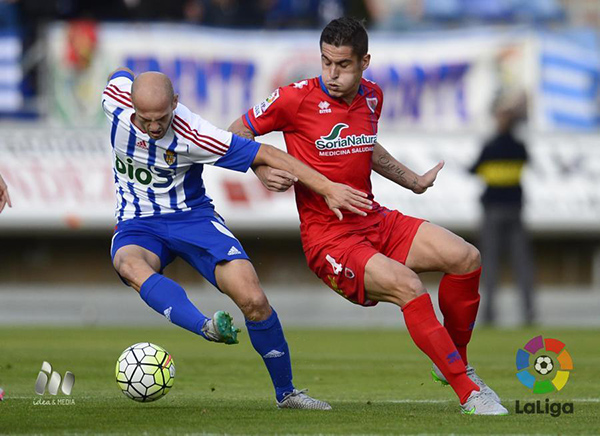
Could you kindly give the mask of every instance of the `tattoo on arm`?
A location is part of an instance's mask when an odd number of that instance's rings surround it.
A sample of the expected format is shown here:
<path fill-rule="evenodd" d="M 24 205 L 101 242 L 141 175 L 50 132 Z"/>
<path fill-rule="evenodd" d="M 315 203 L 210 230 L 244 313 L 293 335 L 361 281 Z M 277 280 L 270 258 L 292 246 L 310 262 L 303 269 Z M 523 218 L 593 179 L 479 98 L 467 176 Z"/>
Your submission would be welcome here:
<path fill-rule="evenodd" d="M 405 177 L 405 171 L 393 163 L 392 156 L 386 152 L 378 158 L 377 162 L 380 170 L 388 175 L 403 186 L 407 186 L 407 181 Z M 415 185 L 417 182 L 416 178 L 412 184 Z"/>
<path fill-rule="evenodd" d="M 416 187 L 418 182 L 417 177 L 415 177 L 409 189 L 413 190 L 413 192 Z"/>
<path fill-rule="evenodd" d="M 249 139 L 254 140 L 254 135 L 248 130 L 242 130 L 233 132 L 231 132 L 241 137 L 243 137 Z"/>

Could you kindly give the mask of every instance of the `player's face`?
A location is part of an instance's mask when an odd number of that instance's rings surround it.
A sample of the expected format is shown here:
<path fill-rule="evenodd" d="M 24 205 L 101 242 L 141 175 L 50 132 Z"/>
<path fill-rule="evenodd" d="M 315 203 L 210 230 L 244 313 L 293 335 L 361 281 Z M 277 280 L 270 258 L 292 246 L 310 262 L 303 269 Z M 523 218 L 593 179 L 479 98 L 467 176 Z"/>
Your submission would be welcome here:
<path fill-rule="evenodd" d="M 165 136 L 169 127 L 173 116 L 173 112 L 177 105 L 178 96 L 176 94 L 173 101 L 167 107 L 146 109 L 144 108 L 136 107 L 135 118 L 136 124 L 153 139 L 158 140 Z"/>
<path fill-rule="evenodd" d="M 370 59 L 369 53 L 360 59 L 353 52 L 352 47 L 348 46 L 342 46 L 338 47 L 323 42 L 321 49 L 322 79 L 331 96 L 338 98 L 353 98 L 358 91 L 363 72 L 368 67 Z"/>

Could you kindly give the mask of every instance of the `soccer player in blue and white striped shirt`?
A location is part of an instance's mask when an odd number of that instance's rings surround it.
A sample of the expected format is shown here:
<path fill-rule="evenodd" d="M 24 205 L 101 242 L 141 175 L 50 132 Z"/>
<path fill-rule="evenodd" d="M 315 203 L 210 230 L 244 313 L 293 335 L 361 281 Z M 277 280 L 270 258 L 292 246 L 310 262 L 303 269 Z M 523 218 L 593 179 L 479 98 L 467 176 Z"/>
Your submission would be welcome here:
<path fill-rule="evenodd" d="M 217 128 L 179 103 L 170 81 L 165 75 L 154 72 L 142 73 L 136 78 L 129 69 L 120 69 L 112 73 L 102 96 L 102 106 L 110 122 L 110 138 L 113 154 L 113 167 L 117 198 L 116 216 L 117 222 L 111 250 L 114 267 L 124 281 L 138 291 L 147 304 L 170 321 L 211 341 L 237 344 L 237 331 L 229 314 L 220 311 L 211 319 L 202 314 L 190 301 L 180 285 L 161 274 L 164 268 L 178 256 L 188 262 L 210 282 L 233 300 L 243 312 L 252 344 L 262 357 L 274 384 L 278 407 L 330 409 L 329 404 L 312 398 L 293 387 L 289 350 L 277 314 L 271 307 L 260 285 L 257 275 L 242 246 L 215 211 L 211 200 L 206 194 L 202 179 L 203 165 L 209 164 L 245 173 L 252 165 L 265 165 L 280 170 L 285 177 L 301 183 L 323 196 L 330 209 L 341 219 L 341 208 L 365 216 L 359 208 L 368 208 L 370 203 L 365 194 L 342 184 L 335 183 L 287 154 L 269 145 L 261 144 Z"/>

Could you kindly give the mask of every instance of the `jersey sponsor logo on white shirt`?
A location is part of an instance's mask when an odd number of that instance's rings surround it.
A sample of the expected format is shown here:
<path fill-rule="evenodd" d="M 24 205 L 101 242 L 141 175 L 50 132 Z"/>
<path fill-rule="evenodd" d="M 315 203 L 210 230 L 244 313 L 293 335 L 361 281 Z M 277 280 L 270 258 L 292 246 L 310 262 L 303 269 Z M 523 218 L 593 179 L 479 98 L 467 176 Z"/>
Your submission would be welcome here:
<path fill-rule="evenodd" d="M 170 169 L 165 169 L 154 166 L 145 166 L 133 161 L 133 159 L 129 157 L 125 158 L 125 162 L 116 154 L 114 167 L 116 172 L 126 177 L 131 182 L 137 182 L 145 186 L 150 185 L 156 188 L 165 187 L 171 185 L 175 171 Z"/>

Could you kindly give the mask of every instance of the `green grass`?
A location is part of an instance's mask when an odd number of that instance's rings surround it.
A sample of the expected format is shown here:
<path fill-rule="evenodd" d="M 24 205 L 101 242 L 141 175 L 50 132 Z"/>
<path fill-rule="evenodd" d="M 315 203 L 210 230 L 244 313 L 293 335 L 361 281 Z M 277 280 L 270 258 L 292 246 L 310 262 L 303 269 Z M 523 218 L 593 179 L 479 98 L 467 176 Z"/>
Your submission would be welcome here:
<path fill-rule="evenodd" d="M 460 414 L 453 392 L 431 381 L 428 362 L 403 331 L 288 330 L 287 335 L 292 353 L 296 387 L 309 387 L 311 395 L 331 402 L 334 408 L 332 412 L 276 410 L 268 373 L 243 332 L 240 345 L 231 346 L 209 343 L 174 327 L 158 329 L 125 328 L 0 328 L 0 386 L 6 390 L 5 401 L 0 402 L 0 434 L 52 434 L 61 433 L 180 434 L 184 433 L 247 434 L 600 434 L 599 404 L 600 392 L 600 331 L 544 329 L 520 330 L 478 330 L 470 347 L 470 359 L 480 374 L 501 396 L 512 415 L 501 417 L 467 416 Z M 559 416 L 514 414 L 515 400 L 545 400 L 546 396 L 532 394 L 515 379 L 515 350 L 539 333 L 564 341 L 573 357 L 575 368 L 565 389 L 549 396 L 552 401 L 566 402 L 574 400 L 574 414 Z M 120 393 L 114 380 L 114 363 L 124 348 L 139 341 L 150 341 L 165 347 L 173 356 L 178 371 L 174 387 L 166 397 L 154 403 L 140 404 L 130 400 Z M 77 377 L 72 396 L 75 405 L 34 405 L 41 398 L 34 393 L 34 383 L 43 360 L 49 361 L 61 374 L 70 369 Z"/>

